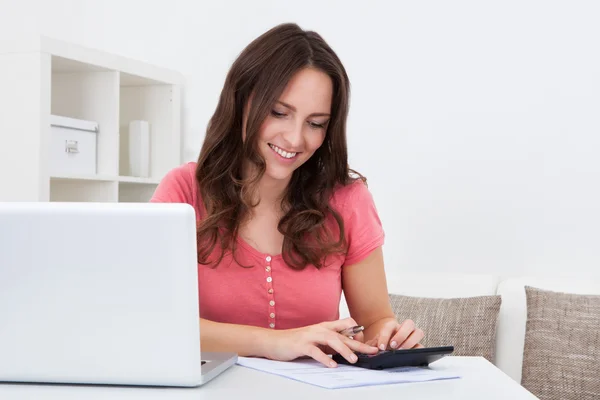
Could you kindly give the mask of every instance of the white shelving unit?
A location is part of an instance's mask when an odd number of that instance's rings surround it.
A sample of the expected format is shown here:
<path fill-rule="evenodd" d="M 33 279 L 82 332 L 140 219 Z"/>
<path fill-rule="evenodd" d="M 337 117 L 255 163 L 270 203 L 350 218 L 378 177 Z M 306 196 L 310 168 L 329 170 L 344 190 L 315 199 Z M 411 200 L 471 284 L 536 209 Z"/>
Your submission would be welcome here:
<path fill-rule="evenodd" d="M 119 56 L 42 36 L 0 39 L 0 201 L 81 201 L 104 202 L 146 202 L 164 175 L 172 168 L 181 163 L 180 101 L 183 78 L 179 73 Z M 50 166 L 51 115 L 55 115 L 97 122 L 99 129 L 97 135 L 96 174 L 52 174 Z M 150 177 L 133 177 L 128 168 L 128 127 L 131 120 L 144 120 L 150 123 Z"/>

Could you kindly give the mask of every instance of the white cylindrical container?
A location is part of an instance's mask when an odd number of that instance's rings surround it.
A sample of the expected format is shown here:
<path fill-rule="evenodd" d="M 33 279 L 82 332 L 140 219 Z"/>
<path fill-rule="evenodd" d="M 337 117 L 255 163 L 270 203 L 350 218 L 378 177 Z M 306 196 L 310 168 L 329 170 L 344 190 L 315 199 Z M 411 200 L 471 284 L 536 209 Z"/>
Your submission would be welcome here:
<path fill-rule="evenodd" d="M 138 120 L 134 120 L 129 122 L 129 168 L 132 176 L 146 178 L 150 176 L 150 127 L 148 121 Z"/>

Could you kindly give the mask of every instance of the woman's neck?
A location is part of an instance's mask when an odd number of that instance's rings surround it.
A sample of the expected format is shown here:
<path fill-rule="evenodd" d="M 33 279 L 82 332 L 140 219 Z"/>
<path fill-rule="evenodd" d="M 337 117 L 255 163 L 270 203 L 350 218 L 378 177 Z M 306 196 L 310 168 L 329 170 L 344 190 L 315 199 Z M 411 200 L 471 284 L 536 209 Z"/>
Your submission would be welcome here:
<path fill-rule="evenodd" d="M 256 188 L 253 198 L 253 203 L 255 203 L 259 200 L 261 201 L 257 207 L 261 210 L 275 210 L 279 213 L 281 211 L 282 199 L 284 198 L 290 179 L 284 180 L 274 179 L 265 174 L 264 173 Z M 248 164 L 246 172 L 251 168 Z"/>
<path fill-rule="evenodd" d="M 287 189 L 290 180 L 280 180 L 272 179 L 267 176 L 263 176 L 259 183 L 258 183 L 256 196 L 260 199 L 260 203 L 259 207 L 265 207 L 277 210 L 281 210 L 281 203 Z"/>

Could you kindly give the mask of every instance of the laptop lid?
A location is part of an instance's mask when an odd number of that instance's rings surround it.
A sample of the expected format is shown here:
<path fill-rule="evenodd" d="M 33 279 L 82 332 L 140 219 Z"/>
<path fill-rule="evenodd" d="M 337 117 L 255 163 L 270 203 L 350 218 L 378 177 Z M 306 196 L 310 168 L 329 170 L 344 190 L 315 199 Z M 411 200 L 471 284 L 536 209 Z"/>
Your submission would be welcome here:
<path fill-rule="evenodd" d="M 196 247 L 196 222 L 193 208 L 187 204 L 121 203 L 0 203 L 0 381 L 146 385 L 193 386 L 200 382 L 201 376 Z"/>

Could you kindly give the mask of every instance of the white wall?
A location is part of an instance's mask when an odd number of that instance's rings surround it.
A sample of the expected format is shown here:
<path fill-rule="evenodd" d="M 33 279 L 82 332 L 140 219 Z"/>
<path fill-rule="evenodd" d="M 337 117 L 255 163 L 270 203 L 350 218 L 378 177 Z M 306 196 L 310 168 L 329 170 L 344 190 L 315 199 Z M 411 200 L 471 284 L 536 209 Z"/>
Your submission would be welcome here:
<path fill-rule="evenodd" d="M 600 92 L 600 4 L 596 1 L 397 1 L 381 2 L 314 1 L 290 2 L 260 0 L 246 1 L 145 0 L 51 1 L 0 0 L 0 36 L 29 30 L 176 69 L 187 75 L 184 104 L 184 159 L 195 159 L 229 64 L 250 40 L 279 22 L 292 21 L 321 33 L 339 54 L 349 71 L 353 90 L 349 135 L 352 166 L 368 176 L 387 231 L 386 261 L 390 275 L 398 279 L 405 270 L 543 274 L 548 273 L 600 275 Z"/>

